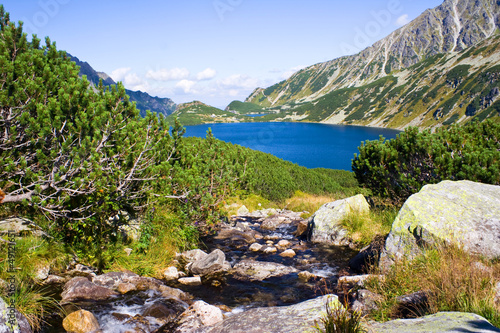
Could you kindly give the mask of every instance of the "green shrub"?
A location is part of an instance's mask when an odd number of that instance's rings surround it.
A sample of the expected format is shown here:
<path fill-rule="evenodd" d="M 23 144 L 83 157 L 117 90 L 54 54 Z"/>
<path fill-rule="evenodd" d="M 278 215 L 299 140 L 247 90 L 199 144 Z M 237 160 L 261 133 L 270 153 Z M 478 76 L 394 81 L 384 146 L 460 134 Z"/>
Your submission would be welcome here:
<path fill-rule="evenodd" d="M 443 180 L 469 180 L 491 184 L 500 184 L 500 124 L 490 120 L 482 123 L 475 122 L 462 126 L 454 126 L 444 129 L 440 129 L 433 133 L 428 131 L 419 132 L 417 128 L 409 128 L 392 140 L 385 141 L 382 137 L 378 140 L 362 143 L 353 161 L 352 168 L 359 183 L 368 187 L 376 194 L 390 198 L 397 202 L 402 202 L 412 194 L 417 192 L 426 184 L 439 182 Z"/>
<path fill-rule="evenodd" d="M 315 328 L 317 332 L 328 333 L 363 333 L 367 330 L 361 324 L 362 317 L 361 313 L 357 311 L 348 310 L 342 306 L 342 304 L 337 300 L 333 301 L 329 300 L 326 305 L 326 313 L 320 320 L 323 327 L 317 322 Z"/>

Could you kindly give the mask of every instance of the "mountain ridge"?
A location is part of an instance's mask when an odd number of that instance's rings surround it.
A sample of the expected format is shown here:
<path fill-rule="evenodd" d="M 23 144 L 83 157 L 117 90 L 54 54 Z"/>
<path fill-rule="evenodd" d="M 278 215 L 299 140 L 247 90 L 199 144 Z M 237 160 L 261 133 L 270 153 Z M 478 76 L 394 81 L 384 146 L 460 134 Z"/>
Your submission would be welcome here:
<path fill-rule="evenodd" d="M 330 123 L 344 123 L 349 114 L 339 115 L 340 107 L 320 117 L 311 117 L 311 112 L 299 107 L 309 104 L 317 105 L 326 95 L 348 89 L 365 87 L 384 79 L 389 81 L 394 75 L 398 78 L 393 88 L 399 87 L 407 83 L 402 80 L 403 74 L 406 70 L 435 56 L 446 54 L 460 54 L 486 40 L 494 39 L 500 29 L 500 0 L 445 0 L 440 6 L 427 10 L 410 23 L 398 29 L 379 41 L 355 55 L 342 57 L 307 67 L 293 74 L 290 78 L 267 88 L 256 88 L 245 101 L 266 108 L 279 114 L 275 119 L 281 119 L 294 114 L 304 121 L 326 121 Z M 350 123 L 359 124 L 380 124 L 380 119 L 356 119 Z M 393 126 L 401 129 L 411 123 L 403 121 L 399 124 L 382 123 L 382 127 Z M 427 123 L 413 122 L 423 127 L 435 127 L 440 125 Z M 358 101 L 360 99 L 347 94 L 346 98 Z M 388 116 L 388 112 L 382 112 L 378 118 Z M 378 98 L 384 98 L 379 93 Z"/>

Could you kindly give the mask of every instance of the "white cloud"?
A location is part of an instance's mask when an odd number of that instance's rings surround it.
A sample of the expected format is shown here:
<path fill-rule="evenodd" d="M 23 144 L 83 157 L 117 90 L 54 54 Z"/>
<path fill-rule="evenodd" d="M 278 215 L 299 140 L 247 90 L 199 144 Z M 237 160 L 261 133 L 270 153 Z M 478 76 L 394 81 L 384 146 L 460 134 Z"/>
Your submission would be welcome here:
<path fill-rule="evenodd" d="M 185 79 L 180 81 L 175 85 L 175 87 L 180 89 L 183 93 L 187 94 L 192 93 L 196 93 L 196 92 L 193 88 L 193 87 L 196 83 L 197 82 Z"/>
<path fill-rule="evenodd" d="M 411 22 L 411 21 L 408 14 L 404 14 L 397 18 L 396 23 L 397 26 L 403 26 Z"/>
<path fill-rule="evenodd" d="M 296 66 L 282 73 L 281 78 L 281 79 L 285 80 L 292 76 L 294 74 L 298 71 L 306 67 L 307 66 Z"/>
<path fill-rule="evenodd" d="M 236 88 L 249 89 L 253 89 L 257 87 L 259 83 L 258 79 L 249 77 L 249 76 L 239 74 L 235 74 L 235 75 L 230 76 L 223 79 L 218 82 L 220 86 L 227 88 L 238 89 Z"/>
<path fill-rule="evenodd" d="M 123 81 L 127 73 L 131 71 L 131 68 L 129 67 L 125 67 L 123 68 L 119 68 L 111 72 L 110 76 L 115 82 L 122 81 Z"/>
<path fill-rule="evenodd" d="M 209 80 L 215 77 L 217 72 L 214 69 L 210 68 L 206 68 L 206 69 L 202 71 L 197 74 L 196 79 L 199 81 L 205 80 Z"/>
<path fill-rule="evenodd" d="M 185 68 L 178 68 L 168 69 L 164 68 L 156 71 L 150 70 L 146 73 L 146 78 L 152 79 L 158 81 L 170 81 L 183 80 L 188 78 L 190 74 L 189 70 Z"/>

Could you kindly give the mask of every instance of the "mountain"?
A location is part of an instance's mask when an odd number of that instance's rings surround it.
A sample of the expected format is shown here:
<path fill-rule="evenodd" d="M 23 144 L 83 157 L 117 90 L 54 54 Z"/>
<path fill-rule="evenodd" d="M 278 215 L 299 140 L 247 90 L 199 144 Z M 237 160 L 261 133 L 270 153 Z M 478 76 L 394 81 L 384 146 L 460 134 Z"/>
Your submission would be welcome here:
<path fill-rule="evenodd" d="M 427 128 L 432 128 L 453 123 L 500 116 L 499 84 L 500 66 L 500 0 L 445 0 L 439 7 L 427 10 L 413 21 L 357 54 L 314 65 L 297 72 L 288 79 L 266 89 L 258 88 L 244 101 L 265 108 L 270 113 L 274 113 L 272 120 L 293 120 L 315 121 L 388 127 L 401 129 L 411 125 Z M 267 115 L 261 120 L 271 120 Z"/>
<path fill-rule="evenodd" d="M 199 101 L 195 101 L 187 103 L 179 104 L 175 112 L 166 118 L 171 122 L 173 122 L 176 116 L 180 122 L 184 126 L 211 123 L 224 123 L 245 121 L 247 122 L 252 121 L 252 117 L 247 117 L 213 107 Z"/>
<path fill-rule="evenodd" d="M 153 97 L 145 92 L 137 91 L 133 91 L 126 89 L 126 93 L 130 96 L 130 101 L 136 102 L 136 107 L 140 112 L 141 116 L 145 116 L 147 110 L 167 116 L 173 113 L 176 108 L 176 104 L 171 99 L 167 98 Z M 105 73 L 96 71 L 86 62 L 80 61 L 78 58 L 67 53 L 71 60 L 75 62 L 80 68 L 80 76 L 86 75 L 87 79 L 93 84 L 97 86 L 99 84 L 99 80 L 102 79 L 105 86 L 115 85 L 114 80 Z"/>

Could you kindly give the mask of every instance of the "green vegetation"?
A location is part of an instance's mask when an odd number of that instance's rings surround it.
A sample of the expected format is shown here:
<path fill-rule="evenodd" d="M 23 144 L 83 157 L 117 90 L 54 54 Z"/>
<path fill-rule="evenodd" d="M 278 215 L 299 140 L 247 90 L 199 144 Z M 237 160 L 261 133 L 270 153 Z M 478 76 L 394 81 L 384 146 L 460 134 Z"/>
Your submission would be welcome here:
<path fill-rule="evenodd" d="M 330 333 L 363 333 L 368 331 L 362 326 L 362 316 L 360 312 L 349 310 L 345 308 L 338 300 L 333 301 L 329 300 L 326 305 L 326 313 L 320 320 L 321 324 L 317 322 L 314 328 L 317 332 Z"/>
<path fill-rule="evenodd" d="M 234 114 L 205 104 L 201 102 L 195 101 L 194 102 L 182 104 L 178 106 L 176 111 L 165 118 L 172 127 L 177 121 L 184 126 L 196 125 L 208 123 L 221 123 L 234 121 L 237 119 L 242 119 L 243 117 Z M 252 119 L 245 117 L 245 121 L 252 121 Z"/>
<path fill-rule="evenodd" d="M 475 257 L 456 249 L 450 247 L 438 249 L 428 249 L 412 261 L 403 260 L 392 266 L 383 279 L 372 279 L 367 286 L 369 290 L 382 295 L 383 299 L 379 303 L 379 309 L 372 312 L 371 317 L 381 322 L 400 317 L 402 312 L 410 309 L 402 309 L 397 305 L 396 297 L 426 290 L 427 300 L 427 305 L 419 309 L 412 309 L 412 316 L 420 316 L 443 311 L 450 311 L 469 312 L 479 314 L 496 326 L 500 327 L 500 315 L 494 301 L 495 295 L 495 286 L 500 276 L 500 268 L 498 263 L 494 264 Z M 378 273 L 375 269 L 374 273 Z"/>
<path fill-rule="evenodd" d="M 227 109 L 232 111 L 236 111 L 241 114 L 248 114 L 261 113 L 265 112 L 265 109 L 258 105 L 253 103 L 237 101 L 233 101 L 228 105 Z"/>
<path fill-rule="evenodd" d="M 399 210 L 397 206 L 388 205 L 381 208 L 371 209 L 369 214 L 352 214 L 345 218 L 342 224 L 349 232 L 351 239 L 356 243 L 358 248 L 362 248 L 370 244 L 375 239 L 378 237 L 384 237 L 390 232 L 393 222 L 397 215 Z"/>
<path fill-rule="evenodd" d="M 358 181 L 372 190 L 374 194 L 390 198 L 398 202 L 402 202 L 412 194 L 417 192 L 426 184 L 439 182 L 446 179 L 455 180 L 469 180 L 492 184 L 500 184 L 500 124 L 490 120 L 482 123 L 474 122 L 464 126 L 452 126 L 448 128 L 438 130 L 434 133 L 427 131 L 419 132 L 417 128 L 409 128 L 395 139 L 386 141 L 382 138 L 377 141 L 369 141 L 363 144 L 358 148 L 360 153 L 355 156 L 352 167 Z"/>

